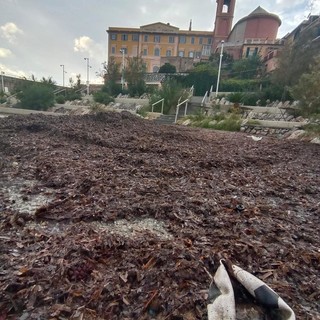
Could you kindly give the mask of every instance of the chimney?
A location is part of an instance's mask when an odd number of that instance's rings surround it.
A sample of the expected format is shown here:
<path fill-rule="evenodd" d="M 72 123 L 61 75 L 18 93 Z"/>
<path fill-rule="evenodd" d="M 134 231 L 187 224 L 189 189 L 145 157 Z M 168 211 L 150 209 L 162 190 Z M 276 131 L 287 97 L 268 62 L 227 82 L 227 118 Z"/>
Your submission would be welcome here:
<path fill-rule="evenodd" d="M 189 30 L 190 32 L 192 29 L 192 19 L 190 19 Z"/>

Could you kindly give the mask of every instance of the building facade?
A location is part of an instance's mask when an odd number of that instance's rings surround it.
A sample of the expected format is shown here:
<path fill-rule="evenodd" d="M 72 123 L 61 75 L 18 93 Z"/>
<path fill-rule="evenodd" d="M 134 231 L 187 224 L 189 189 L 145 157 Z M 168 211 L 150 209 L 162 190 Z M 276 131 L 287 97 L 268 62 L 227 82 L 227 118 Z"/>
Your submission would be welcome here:
<path fill-rule="evenodd" d="M 198 62 L 203 59 L 208 59 L 212 52 L 212 32 L 204 31 L 195 31 L 191 30 L 191 22 L 189 30 L 182 30 L 169 24 L 159 22 L 151 24 L 145 25 L 138 28 L 124 28 L 110 27 L 107 31 L 109 39 L 108 44 L 108 56 L 115 58 L 116 62 L 122 63 L 127 61 L 123 58 L 141 56 L 147 66 L 147 72 L 158 72 L 159 68 L 167 61 L 171 61 L 176 67 L 178 72 L 184 72 L 186 67 L 192 60 L 192 63 Z"/>
<path fill-rule="evenodd" d="M 168 62 L 176 67 L 177 72 L 185 72 L 193 68 L 195 63 L 208 59 L 212 53 L 219 52 L 223 40 L 224 50 L 236 60 L 258 55 L 265 61 L 269 61 L 266 65 L 267 72 L 275 68 L 277 54 L 283 47 L 285 39 L 277 39 L 278 30 L 281 24 L 280 18 L 276 15 L 268 12 L 259 6 L 247 16 L 241 19 L 232 27 L 236 0 L 216 0 L 217 6 L 215 20 L 215 26 L 213 31 L 194 31 L 190 22 L 189 30 L 182 30 L 172 25 L 159 22 L 142 26 L 138 28 L 111 27 L 107 30 L 108 36 L 108 57 L 114 57 L 117 62 L 125 66 L 127 57 L 142 57 L 146 65 L 148 73 L 156 73 L 162 65 Z"/>
<path fill-rule="evenodd" d="M 276 15 L 268 12 L 259 6 L 247 16 L 239 20 L 235 25 L 229 35 L 224 45 L 226 51 L 234 57 L 234 59 L 241 59 L 256 55 L 263 57 L 267 55 L 271 51 L 277 50 L 283 43 L 277 39 L 278 28 L 281 26 L 281 19 Z"/>

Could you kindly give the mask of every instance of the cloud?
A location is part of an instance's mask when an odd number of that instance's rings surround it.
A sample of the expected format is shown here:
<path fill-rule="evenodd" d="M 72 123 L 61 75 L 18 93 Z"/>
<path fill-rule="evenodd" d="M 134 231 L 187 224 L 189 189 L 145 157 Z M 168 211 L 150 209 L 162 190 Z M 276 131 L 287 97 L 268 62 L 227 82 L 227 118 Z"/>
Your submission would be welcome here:
<path fill-rule="evenodd" d="M 98 61 L 102 61 L 105 60 L 104 54 L 104 50 L 102 45 L 95 42 L 90 37 L 86 36 L 81 36 L 81 37 L 74 39 L 74 51 L 77 52 L 88 53 L 89 57 L 94 59 Z"/>
<path fill-rule="evenodd" d="M 12 22 L 9 22 L 4 25 L 0 27 L 0 33 L 2 37 L 6 39 L 11 43 L 15 43 L 16 39 L 19 34 L 23 34 L 23 31 L 19 28 L 18 28 L 16 24 Z"/>
<path fill-rule="evenodd" d="M 15 67 L 12 68 L 8 66 L 1 64 L 0 65 L 0 70 L 2 70 L 6 75 L 11 76 L 17 77 L 20 78 L 27 78 L 27 76 L 25 72 L 21 70 L 19 70 Z"/>
<path fill-rule="evenodd" d="M 6 58 L 12 56 L 12 54 L 11 50 L 4 48 L 0 48 L 0 58 Z"/>
<path fill-rule="evenodd" d="M 90 51 L 92 47 L 93 41 L 90 37 L 86 36 L 81 36 L 83 37 L 77 38 L 74 41 L 74 51 L 79 52 L 90 52 Z"/>

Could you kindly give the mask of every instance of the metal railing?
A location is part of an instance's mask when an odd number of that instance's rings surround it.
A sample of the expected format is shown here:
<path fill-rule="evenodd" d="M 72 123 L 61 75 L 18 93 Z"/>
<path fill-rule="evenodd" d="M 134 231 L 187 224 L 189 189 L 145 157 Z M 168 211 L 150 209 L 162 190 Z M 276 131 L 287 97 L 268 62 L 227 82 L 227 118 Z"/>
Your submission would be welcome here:
<path fill-rule="evenodd" d="M 175 123 L 177 122 L 179 111 L 180 106 L 184 104 L 185 104 L 184 116 L 186 116 L 187 113 L 188 103 L 192 97 L 194 93 L 194 86 L 193 84 L 189 90 L 188 98 L 181 102 L 182 96 L 179 98 L 178 103 L 176 107 Z"/>
<path fill-rule="evenodd" d="M 152 104 L 152 112 L 154 112 L 154 106 L 161 102 L 162 102 L 161 110 L 161 114 L 163 114 L 164 104 L 164 99 L 165 98 L 161 99 L 156 102 Z"/>
<path fill-rule="evenodd" d="M 180 106 L 184 104 L 185 104 L 185 109 L 184 116 L 186 116 L 188 103 L 190 98 L 187 98 L 187 99 L 179 103 L 176 107 L 175 124 L 177 121 L 178 115 Z"/>
<path fill-rule="evenodd" d="M 65 89 L 57 89 L 53 92 L 54 94 L 55 95 L 56 95 L 62 92 L 65 92 L 67 90 Z"/>
<path fill-rule="evenodd" d="M 206 103 L 208 92 L 207 90 L 201 102 L 201 106 L 204 106 Z"/>
<path fill-rule="evenodd" d="M 192 85 L 192 87 L 190 89 L 190 97 L 192 97 L 194 93 L 194 85 Z"/>

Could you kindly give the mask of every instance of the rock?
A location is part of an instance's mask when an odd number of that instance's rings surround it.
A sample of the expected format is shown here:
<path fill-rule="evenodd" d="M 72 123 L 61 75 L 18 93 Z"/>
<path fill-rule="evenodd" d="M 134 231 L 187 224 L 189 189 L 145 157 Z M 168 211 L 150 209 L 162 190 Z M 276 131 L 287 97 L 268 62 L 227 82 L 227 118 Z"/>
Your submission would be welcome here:
<path fill-rule="evenodd" d="M 182 121 L 182 125 L 187 126 L 191 124 L 191 120 L 189 119 L 185 120 L 183 123 Z"/>
<path fill-rule="evenodd" d="M 305 134 L 305 131 L 303 130 L 296 130 L 286 137 L 286 138 L 290 140 L 299 138 L 300 137 Z"/>
<path fill-rule="evenodd" d="M 300 116 L 296 118 L 296 121 L 299 122 L 303 122 L 306 120 L 302 117 Z"/>
<path fill-rule="evenodd" d="M 320 144 L 320 138 L 318 137 L 315 138 L 310 141 L 311 143 Z"/>

